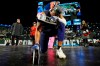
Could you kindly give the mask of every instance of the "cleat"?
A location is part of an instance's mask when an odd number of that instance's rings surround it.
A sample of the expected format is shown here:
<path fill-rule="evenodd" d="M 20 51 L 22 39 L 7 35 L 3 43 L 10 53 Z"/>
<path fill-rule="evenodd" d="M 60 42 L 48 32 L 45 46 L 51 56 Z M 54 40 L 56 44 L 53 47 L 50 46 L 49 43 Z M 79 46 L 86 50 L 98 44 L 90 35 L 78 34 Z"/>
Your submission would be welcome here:
<path fill-rule="evenodd" d="M 40 54 L 39 45 L 34 45 L 33 47 L 32 45 L 32 50 L 33 54 L 32 52 L 33 56 L 32 54 L 33 58 L 33 63 L 34 65 L 38 65 L 39 63 L 40 58 Z"/>

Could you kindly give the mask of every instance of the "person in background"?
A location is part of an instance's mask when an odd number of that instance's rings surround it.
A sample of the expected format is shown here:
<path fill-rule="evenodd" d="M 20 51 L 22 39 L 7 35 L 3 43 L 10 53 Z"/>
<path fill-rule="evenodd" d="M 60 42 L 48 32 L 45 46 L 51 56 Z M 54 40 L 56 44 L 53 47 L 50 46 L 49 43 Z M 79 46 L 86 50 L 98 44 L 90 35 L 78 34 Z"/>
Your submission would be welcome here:
<path fill-rule="evenodd" d="M 83 20 L 82 23 L 81 27 L 82 33 L 83 38 L 84 46 L 88 46 L 88 40 L 90 32 L 89 33 L 88 26 L 85 20 Z"/>
<path fill-rule="evenodd" d="M 82 20 L 81 30 L 82 28 L 82 30 L 86 30 L 88 27 L 88 26 L 85 20 Z"/>
<path fill-rule="evenodd" d="M 36 26 L 36 22 L 33 22 L 33 25 L 30 29 L 30 36 L 32 40 L 32 45 L 36 44 L 35 43 L 35 38 Z"/>
<path fill-rule="evenodd" d="M 12 24 L 11 29 L 11 33 L 12 37 L 11 38 L 11 42 L 12 46 L 15 45 L 15 38 L 16 40 L 16 46 L 17 46 L 19 41 L 19 37 L 22 35 L 23 31 L 23 27 L 21 23 L 20 24 L 20 19 L 18 18 L 16 22 Z"/>
<path fill-rule="evenodd" d="M 81 19 L 81 10 L 78 6 L 77 8 L 77 18 L 80 19 Z"/>

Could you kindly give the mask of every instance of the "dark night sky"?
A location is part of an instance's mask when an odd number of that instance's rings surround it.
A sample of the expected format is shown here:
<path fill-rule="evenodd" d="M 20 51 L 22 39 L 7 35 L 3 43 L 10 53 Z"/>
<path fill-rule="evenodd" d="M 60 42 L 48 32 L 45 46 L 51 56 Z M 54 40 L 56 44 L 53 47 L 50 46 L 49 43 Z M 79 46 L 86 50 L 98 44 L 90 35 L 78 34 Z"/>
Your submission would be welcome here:
<path fill-rule="evenodd" d="M 35 19 L 37 8 L 36 1 L 34 0 L 0 0 L 0 23 L 3 24 L 11 24 L 16 21 L 16 18 L 21 18 L 21 23 L 25 26 L 29 26 L 33 23 L 31 22 L 36 20 Z M 72 1 L 79 1 L 81 5 L 82 17 L 82 18 L 87 20 L 88 21 L 96 21 L 94 20 L 99 21 L 100 21 L 99 18 L 100 11 L 98 10 L 100 7 L 99 6 L 100 2 L 99 4 L 98 0 L 91 0 L 93 1 L 87 0 L 69 0 Z M 67 2 L 68 0 L 65 1 Z M 63 2 L 65 2 L 64 0 Z"/>
<path fill-rule="evenodd" d="M 7 24 L 11 24 L 16 21 L 16 18 L 21 18 L 21 22 L 24 26 L 28 26 L 33 23 L 31 22 L 35 20 L 36 11 L 37 9 L 36 2 L 31 0 L 12 0 L 14 1 L 10 0 L 9 1 L 7 0 L 1 0 L 3 1 L 0 0 L 0 23 Z"/>

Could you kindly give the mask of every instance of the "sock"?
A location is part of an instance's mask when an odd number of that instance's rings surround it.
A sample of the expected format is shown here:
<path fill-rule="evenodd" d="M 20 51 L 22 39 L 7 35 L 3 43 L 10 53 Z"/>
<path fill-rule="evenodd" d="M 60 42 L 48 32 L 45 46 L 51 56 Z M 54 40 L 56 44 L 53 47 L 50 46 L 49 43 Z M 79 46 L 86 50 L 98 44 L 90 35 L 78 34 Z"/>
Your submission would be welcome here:
<path fill-rule="evenodd" d="M 39 42 L 35 42 L 35 44 L 39 44 Z"/>
<path fill-rule="evenodd" d="M 58 49 L 62 46 L 58 46 L 58 48 L 56 49 Z"/>

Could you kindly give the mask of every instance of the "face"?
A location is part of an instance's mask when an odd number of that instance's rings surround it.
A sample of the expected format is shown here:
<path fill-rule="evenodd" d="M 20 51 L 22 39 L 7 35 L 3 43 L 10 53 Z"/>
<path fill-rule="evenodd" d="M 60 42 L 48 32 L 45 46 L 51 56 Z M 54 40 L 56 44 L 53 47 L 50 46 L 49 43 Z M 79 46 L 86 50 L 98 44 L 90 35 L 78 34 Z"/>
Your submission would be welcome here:
<path fill-rule="evenodd" d="M 54 10 L 51 10 L 50 13 L 51 16 L 55 16 L 56 15 Z"/>
<path fill-rule="evenodd" d="M 36 26 L 36 22 L 34 22 L 33 25 Z"/>
<path fill-rule="evenodd" d="M 51 2 L 50 5 L 50 9 L 53 9 L 55 5 L 55 2 Z"/>
<path fill-rule="evenodd" d="M 85 24 L 85 20 L 84 21 L 83 19 L 82 24 Z"/>
<path fill-rule="evenodd" d="M 17 22 L 20 23 L 20 19 L 17 19 Z"/>
<path fill-rule="evenodd" d="M 57 3 L 58 2 L 53 1 L 55 2 L 51 2 L 50 5 L 50 10 L 51 8 L 50 14 L 51 16 L 55 16 L 56 15 L 54 10 L 53 9 Z"/>
<path fill-rule="evenodd" d="M 34 26 L 36 26 L 36 23 L 34 23 Z"/>

